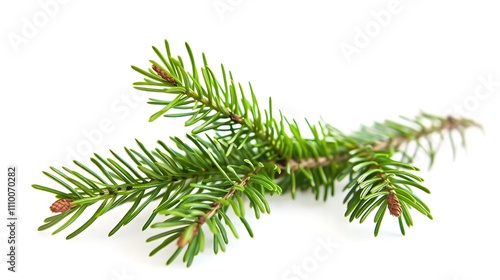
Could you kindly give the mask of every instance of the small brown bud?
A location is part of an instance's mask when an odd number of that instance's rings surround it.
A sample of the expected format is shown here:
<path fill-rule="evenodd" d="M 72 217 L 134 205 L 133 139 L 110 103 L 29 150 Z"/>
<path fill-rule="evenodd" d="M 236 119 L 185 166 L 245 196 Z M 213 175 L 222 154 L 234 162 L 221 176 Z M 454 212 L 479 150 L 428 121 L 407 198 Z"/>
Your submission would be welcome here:
<path fill-rule="evenodd" d="M 70 204 L 74 201 L 71 199 L 60 199 L 56 201 L 50 206 L 50 210 L 55 213 L 62 213 L 68 211 L 77 206 Z"/>
<path fill-rule="evenodd" d="M 161 77 L 168 82 L 175 86 L 177 86 L 178 85 L 174 78 L 164 71 L 159 67 L 155 65 L 152 65 L 152 69 Z"/>
<path fill-rule="evenodd" d="M 449 124 L 453 126 L 457 124 L 458 122 L 458 120 L 452 116 L 450 114 L 446 119 Z"/>
<path fill-rule="evenodd" d="M 230 113 L 230 116 L 229 116 L 231 120 L 238 123 L 242 123 L 243 122 L 243 118 L 240 116 L 236 114 L 232 113 Z"/>
<path fill-rule="evenodd" d="M 399 217 L 400 216 L 402 211 L 401 206 L 396 194 L 393 192 L 391 192 L 387 197 L 387 202 L 389 211 L 391 215 L 395 217 Z"/>
<path fill-rule="evenodd" d="M 206 221 L 206 216 L 200 216 L 197 221 L 197 223 L 201 225 L 205 223 Z"/>
<path fill-rule="evenodd" d="M 187 227 L 182 233 L 179 238 L 177 242 L 177 244 L 179 247 L 183 247 L 190 243 L 194 237 L 198 232 L 198 224 L 194 224 L 192 225 Z"/>

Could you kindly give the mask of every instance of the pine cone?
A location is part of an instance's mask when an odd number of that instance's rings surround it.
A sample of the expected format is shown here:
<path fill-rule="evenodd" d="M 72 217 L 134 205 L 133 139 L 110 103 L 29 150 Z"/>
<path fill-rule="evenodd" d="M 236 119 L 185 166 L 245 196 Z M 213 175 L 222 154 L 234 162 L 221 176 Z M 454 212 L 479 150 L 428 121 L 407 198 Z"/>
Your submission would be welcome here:
<path fill-rule="evenodd" d="M 71 199 L 60 199 L 56 201 L 50 206 L 50 210 L 55 213 L 60 213 L 65 212 L 77 206 L 70 204 L 74 201 Z"/>
<path fill-rule="evenodd" d="M 389 211 L 391 215 L 395 217 L 399 217 L 400 216 L 402 211 L 401 206 L 396 194 L 393 192 L 391 192 L 387 197 L 387 202 Z"/>
<path fill-rule="evenodd" d="M 161 77 L 168 82 L 175 86 L 177 86 L 178 85 L 174 78 L 164 71 L 159 67 L 155 65 L 152 65 L 152 69 Z"/>

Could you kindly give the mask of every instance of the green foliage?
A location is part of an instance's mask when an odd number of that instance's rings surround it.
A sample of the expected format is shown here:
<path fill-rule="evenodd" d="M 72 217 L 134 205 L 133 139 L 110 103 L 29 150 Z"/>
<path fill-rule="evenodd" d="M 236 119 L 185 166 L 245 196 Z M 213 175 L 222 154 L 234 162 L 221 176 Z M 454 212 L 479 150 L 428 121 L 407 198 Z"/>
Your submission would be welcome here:
<path fill-rule="evenodd" d="M 420 183 L 424 180 L 409 171 L 418 171 L 418 168 L 402 162 L 391 159 L 391 154 L 387 152 L 374 151 L 369 145 L 368 147 L 357 149 L 350 151 L 351 158 L 348 161 L 350 168 L 350 176 L 351 180 L 344 189 L 349 191 L 344 201 L 347 202 L 347 210 L 344 216 L 350 216 L 349 221 L 353 221 L 356 218 L 360 219 L 360 224 L 378 207 L 379 210 L 375 216 L 374 221 L 376 225 L 374 234 L 377 235 L 383 218 L 383 211 L 385 211 L 387 202 L 386 198 L 391 192 L 395 193 L 399 200 L 403 214 L 397 218 L 404 219 L 408 227 L 413 225 L 410 213 L 408 209 L 414 208 L 426 216 L 432 219 L 429 209 L 425 203 L 418 198 L 413 192 L 413 188 L 416 188 L 427 193 L 431 192 Z M 400 221 L 400 228 L 403 235 L 406 234 L 403 225 Z"/>
<path fill-rule="evenodd" d="M 260 108 L 250 83 L 246 94 L 242 85 L 234 81 L 232 73 L 221 65 L 220 74 L 210 68 L 204 54 L 203 66 L 198 69 L 191 48 L 186 44 L 189 71 L 180 56 L 173 57 L 165 40 L 165 52 L 153 48 L 159 60 L 151 60 L 152 67 L 146 70 L 133 66 L 132 68 L 144 76 L 144 80 L 133 84 L 135 88 L 159 95 L 148 102 L 161 108 L 149 118 L 153 121 L 162 117 L 183 119 L 186 126 L 195 126 L 185 138 L 171 137 L 168 143 L 158 141 L 158 147 L 150 150 L 137 140 L 137 149 L 125 148 L 122 156 L 112 151 L 107 159 L 95 153 L 90 167 L 75 161 L 75 167 L 50 168 L 52 172 L 43 172 L 58 184 L 59 189 L 35 184 L 34 188 L 55 195 L 56 199 L 71 199 L 73 208 L 45 219 L 40 231 L 59 224 L 53 233 L 58 233 L 77 221 L 84 211 L 97 204 L 95 211 L 86 222 L 68 235 L 68 239 L 77 236 L 105 213 L 121 205 L 128 205 L 128 210 L 109 232 L 110 236 L 137 217 L 152 203 L 156 205 L 145 222 L 142 229 L 152 228 L 162 232 L 148 238 L 147 242 L 160 242 L 151 255 L 172 244 L 178 247 L 167 261 L 168 265 L 183 252 L 183 260 L 190 267 L 195 256 L 204 250 L 206 233 L 212 235 L 214 252 L 225 251 L 230 233 L 238 238 L 236 219 L 240 221 L 252 237 L 254 233 L 246 219 L 248 205 L 257 219 L 271 210 L 266 196 L 289 192 L 294 198 L 298 191 L 311 191 L 316 198 L 326 199 L 335 193 L 335 183 L 347 178 L 345 203 L 349 220 L 359 219 L 360 224 L 373 214 L 377 236 L 386 211 L 397 217 L 402 233 L 414 223 L 409 212 L 413 209 L 432 219 L 429 207 L 417 196 L 417 191 L 430 192 L 415 173 L 419 169 L 411 164 L 419 151 L 428 156 L 432 165 L 438 147 L 447 135 L 454 152 L 457 134 L 465 145 L 464 130 L 477 124 L 471 120 L 435 116 L 423 113 L 413 119 L 403 118 L 403 122 L 387 121 L 364 127 L 350 136 L 325 123 L 312 124 L 307 122 L 310 138 L 303 137 L 304 131 L 296 121 L 273 111 L 271 97 L 265 109 Z"/>

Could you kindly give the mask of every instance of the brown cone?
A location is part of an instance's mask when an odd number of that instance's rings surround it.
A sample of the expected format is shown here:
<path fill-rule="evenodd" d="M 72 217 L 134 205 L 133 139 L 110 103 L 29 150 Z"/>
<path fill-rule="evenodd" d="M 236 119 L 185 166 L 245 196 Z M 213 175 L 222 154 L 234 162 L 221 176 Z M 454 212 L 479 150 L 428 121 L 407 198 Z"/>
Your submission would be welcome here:
<path fill-rule="evenodd" d="M 74 201 L 71 199 L 60 199 L 56 201 L 50 206 L 50 210 L 55 213 L 60 213 L 65 212 L 77 206 L 70 204 Z"/>
<path fill-rule="evenodd" d="M 395 217 L 399 217 L 400 216 L 402 211 L 400 203 L 395 193 L 393 192 L 391 192 L 387 197 L 387 202 L 389 211 L 391 215 Z"/>
<path fill-rule="evenodd" d="M 152 65 L 152 69 L 161 77 L 168 82 L 175 86 L 177 86 L 177 83 L 174 78 L 164 71 L 159 67 L 155 65 Z"/>

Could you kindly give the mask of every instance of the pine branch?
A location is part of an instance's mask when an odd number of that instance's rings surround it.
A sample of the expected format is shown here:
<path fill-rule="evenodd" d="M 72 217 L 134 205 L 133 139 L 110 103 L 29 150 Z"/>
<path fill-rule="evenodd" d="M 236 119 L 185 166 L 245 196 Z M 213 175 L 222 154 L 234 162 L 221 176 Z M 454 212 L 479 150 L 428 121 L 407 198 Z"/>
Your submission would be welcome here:
<path fill-rule="evenodd" d="M 87 209 L 98 207 L 89 219 L 68 235 L 68 239 L 77 236 L 104 214 L 119 206 L 129 205 L 129 209 L 110 231 L 110 236 L 139 216 L 151 203 L 157 203 L 141 229 L 164 230 L 148 238 L 147 242 L 162 241 L 150 254 L 153 255 L 169 245 L 178 246 L 166 264 L 171 263 L 184 251 L 183 260 L 190 267 L 196 255 L 204 250 L 206 232 L 213 235 L 213 252 L 225 251 L 229 242 L 228 231 L 238 238 L 232 215 L 238 218 L 252 237 L 254 233 L 246 219 L 246 207 L 250 206 L 256 218 L 271 211 L 266 196 L 290 192 L 293 198 L 299 190 L 311 191 L 318 200 L 322 192 L 324 200 L 335 193 L 335 184 L 348 178 L 344 188 L 347 207 L 345 214 L 351 222 L 357 218 L 361 224 L 373 213 L 375 225 L 374 235 L 378 235 L 386 212 L 397 218 L 403 235 L 406 227 L 414 225 L 410 210 L 414 209 L 432 219 L 430 208 L 416 195 L 416 190 L 431 193 L 422 183 L 423 179 L 413 173 L 420 170 L 412 164 L 417 154 L 423 152 L 433 163 L 439 147 L 447 137 L 455 154 L 456 150 L 455 139 L 458 134 L 465 148 L 465 129 L 481 126 L 471 120 L 452 117 L 440 117 L 422 113 L 413 119 L 403 118 L 404 122 L 387 121 L 363 127 L 357 132 L 346 134 L 324 122 L 313 125 L 306 121 L 312 138 L 303 137 L 304 130 L 295 119 L 288 119 L 280 113 L 278 117 L 274 117 L 271 97 L 266 108 L 261 110 L 251 85 L 249 99 L 240 84 L 235 83 L 232 73 L 221 66 L 221 78 L 216 77 L 203 53 L 203 67 L 198 70 L 191 48 L 186 44 L 191 70 L 186 70 L 182 58 L 172 56 L 168 44 L 165 40 L 165 54 L 152 47 L 161 62 L 151 61 L 151 68 L 147 70 L 131 67 L 144 76 L 144 80 L 133 84 L 135 88 L 168 97 L 164 99 L 151 98 L 149 103 L 163 107 L 150 117 L 150 121 L 163 117 L 185 119 L 185 126 L 196 126 L 185 138 L 171 137 L 169 142 L 158 141 L 158 147 L 150 150 L 137 140 L 138 149 L 124 148 L 125 156 L 111 151 L 111 157 L 105 158 L 97 154 L 90 159 L 91 167 L 75 161 L 76 168 L 53 168 L 44 174 L 57 183 L 60 188 L 32 185 L 36 189 L 55 195 L 55 201 L 49 209 L 56 214 L 46 219 L 39 231 L 61 224 L 53 233 L 57 233 L 74 224 Z"/>

